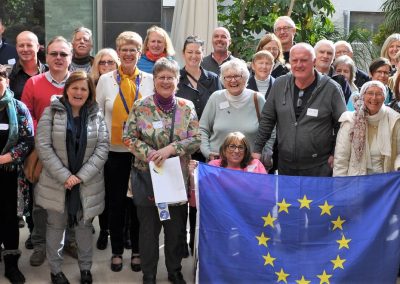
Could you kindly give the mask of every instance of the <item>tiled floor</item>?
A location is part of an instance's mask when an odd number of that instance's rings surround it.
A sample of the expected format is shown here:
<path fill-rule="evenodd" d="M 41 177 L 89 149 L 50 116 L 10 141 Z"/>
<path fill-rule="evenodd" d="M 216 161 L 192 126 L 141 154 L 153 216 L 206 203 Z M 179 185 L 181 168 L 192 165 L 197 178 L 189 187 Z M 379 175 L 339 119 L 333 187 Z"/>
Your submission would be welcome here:
<path fill-rule="evenodd" d="M 92 272 L 94 283 L 142 283 L 142 272 L 133 272 L 130 267 L 130 251 L 125 251 L 124 256 L 124 266 L 122 272 L 111 272 L 110 267 L 111 248 L 109 243 L 107 250 L 101 251 L 94 246 L 98 236 L 99 229 L 96 217 L 94 224 L 96 229 L 96 233 L 93 238 L 94 255 L 93 260 Z M 28 230 L 26 227 L 20 230 L 20 247 L 22 254 L 19 264 L 20 269 L 24 275 L 28 284 L 50 283 L 50 272 L 47 260 L 41 267 L 32 267 L 29 263 L 29 257 L 33 251 L 25 249 L 24 243 L 28 235 Z M 77 260 L 65 255 L 64 261 L 63 272 L 69 280 L 71 284 L 79 283 L 80 279 L 80 275 Z M 163 240 L 163 232 L 160 235 L 160 258 L 158 268 L 157 283 L 169 283 L 167 279 L 167 274 L 164 261 Z M 190 257 L 183 260 L 182 264 L 183 268 L 182 272 L 187 283 L 194 283 L 193 258 Z M 4 276 L 4 265 L 0 262 L 0 283 L 10 283 Z"/>

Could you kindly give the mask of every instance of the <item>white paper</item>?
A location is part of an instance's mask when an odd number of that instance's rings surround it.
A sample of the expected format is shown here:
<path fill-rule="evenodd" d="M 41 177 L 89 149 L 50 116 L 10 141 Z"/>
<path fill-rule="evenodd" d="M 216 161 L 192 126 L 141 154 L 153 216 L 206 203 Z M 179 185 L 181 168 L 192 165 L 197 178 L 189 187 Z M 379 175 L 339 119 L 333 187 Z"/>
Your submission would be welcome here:
<path fill-rule="evenodd" d="M 154 192 L 155 202 L 158 203 L 166 203 L 171 204 L 176 203 L 183 202 L 187 201 L 187 195 L 182 172 L 179 157 L 174 157 L 166 160 L 161 167 L 157 167 L 152 161 L 149 163 L 152 182 Z"/>

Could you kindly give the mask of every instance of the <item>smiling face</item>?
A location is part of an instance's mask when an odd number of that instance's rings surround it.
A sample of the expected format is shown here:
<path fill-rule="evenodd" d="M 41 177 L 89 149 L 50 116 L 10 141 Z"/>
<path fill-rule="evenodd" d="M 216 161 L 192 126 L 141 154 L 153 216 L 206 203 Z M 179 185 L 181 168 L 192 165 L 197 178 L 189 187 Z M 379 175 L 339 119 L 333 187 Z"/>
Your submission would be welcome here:
<path fill-rule="evenodd" d="M 167 70 L 163 70 L 158 73 L 154 78 L 154 84 L 156 92 L 160 95 L 165 98 L 167 98 L 171 96 L 175 93 L 177 88 L 178 80 L 175 73 L 171 71 Z"/>
<path fill-rule="evenodd" d="M 256 60 L 252 63 L 252 68 L 255 74 L 256 79 L 261 80 L 266 80 L 270 75 L 272 70 L 273 62 L 267 58 L 265 57 L 263 57 Z"/>
<path fill-rule="evenodd" d="M 203 52 L 202 47 L 200 44 L 194 43 L 190 43 L 186 45 L 185 50 L 183 54 L 186 66 L 194 68 L 199 68 L 201 62 L 203 58 Z"/>
<path fill-rule="evenodd" d="M 373 115 L 379 112 L 384 102 L 385 98 L 384 94 L 381 88 L 380 88 L 376 86 L 371 86 L 365 91 L 364 96 L 364 104 L 368 111 L 370 115 Z"/>
<path fill-rule="evenodd" d="M 245 79 L 238 69 L 236 70 L 231 68 L 231 69 L 226 70 L 222 76 L 223 76 L 224 81 L 224 85 L 229 94 L 233 96 L 237 96 L 241 94 L 243 91 L 245 87 Z"/>
<path fill-rule="evenodd" d="M 50 72 L 53 74 L 58 73 L 62 73 L 67 72 L 69 66 L 71 62 L 71 51 L 68 45 L 68 44 L 63 41 L 56 41 L 49 46 L 48 45 L 48 49 L 46 57 L 46 61 L 49 67 Z"/>
<path fill-rule="evenodd" d="M 246 148 L 243 142 L 237 139 L 236 140 L 231 142 L 230 144 L 226 146 L 225 150 L 225 154 L 227 162 L 227 166 L 231 168 L 240 168 L 240 163 L 244 160 Z"/>
<path fill-rule="evenodd" d="M 289 23 L 284 20 L 279 20 L 276 24 L 274 31 L 275 35 L 278 37 L 281 42 L 282 46 L 287 48 L 288 51 L 293 44 L 294 37 L 296 32 L 296 28 L 292 27 Z"/>
<path fill-rule="evenodd" d="M 388 83 L 390 75 L 390 66 L 386 65 L 383 65 L 376 69 L 371 75 L 372 75 L 371 78 L 373 80 L 377 80 L 381 82 L 386 86 Z"/>
<path fill-rule="evenodd" d="M 2 98 L 3 97 L 8 86 L 8 81 L 9 83 L 8 79 L 2 76 L 0 76 L 0 98 Z"/>
<path fill-rule="evenodd" d="M 38 40 L 36 36 L 30 32 L 22 32 L 17 36 L 16 41 L 16 48 L 19 58 L 22 63 L 33 61 L 37 62 L 37 53 L 39 50 L 39 45 Z"/>
<path fill-rule="evenodd" d="M 122 68 L 135 68 L 138 61 L 141 53 L 139 49 L 136 45 L 132 44 L 122 44 L 118 50 L 117 52 L 120 59 Z"/>
<path fill-rule="evenodd" d="M 230 35 L 225 28 L 220 27 L 214 30 L 212 38 L 212 43 L 214 52 L 219 53 L 223 53 L 227 52 L 231 41 Z"/>
<path fill-rule="evenodd" d="M 291 72 L 292 70 L 293 75 L 296 79 L 297 80 L 305 82 L 310 80 L 310 78 L 313 78 L 314 74 L 314 65 L 315 59 L 312 58 L 312 55 L 310 51 L 305 48 L 301 47 L 297 47 L 292 49 L 290 56 Z"/>
<path fill-rule="evenodd" d="M 88 84 L 86 80 L 79 80 L 72 83 L 71 84 L 66 91 L 67 97 L 72 109 L 78 111 L 79 111 L 81 107 L 85 104 L 89 96 L 89 89 Z"/>
<path fill-rule="evenodd" d="M 166 47 L 166 43 L 164 38 L 160 33 L 156 32 L 151 32 L 149 35 L 149 41 L 148 39 L 147 49 L 154 55 L 158 55 L 164 52 Z"/>
<path fill-rule="evenodd" d="M 400 41 L 396 40 L 395 39 L 388 47 L 388 54 L 389 58 L 388 59 L 390 60 L 392 64 L 395 64 L 396 61 L 395 58 L 396 53 L 400 50 Z"/>
<path fill-rule="evenodd" d="M 278 57 L 280 52 L 279 50 L 279 46 L 277 42 L 275 41 L 271 41 L 264 45 L 262 49 L 265 50 L 269 51 L 273 56 L 276 61 Z"/>
<path fill-rule="evenodd" d="M 106 54 L 102 56 L 99 62 L 99 71 L 100 75 L 110 72 L 117 69 L 117 65 L 113 58 L 110 55 Z"/>
<path fill-rule="evenodd" d="M 89 55 L 92 48 L 92 42 L 90 36 L 85 32 L 81 31 L 76 33 L 74 39 L 72 43 L 74 55 L 79 58 L 88 56 Z"/>

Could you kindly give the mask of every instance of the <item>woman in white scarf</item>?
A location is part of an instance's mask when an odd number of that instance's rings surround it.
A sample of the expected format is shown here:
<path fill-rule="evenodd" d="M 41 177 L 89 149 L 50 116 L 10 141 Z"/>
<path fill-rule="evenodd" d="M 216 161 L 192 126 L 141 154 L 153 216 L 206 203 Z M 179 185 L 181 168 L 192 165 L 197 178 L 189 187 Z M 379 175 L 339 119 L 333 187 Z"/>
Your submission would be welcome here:
<path fill-rule="evenodd" d="M 334 160 L 333 176 L 350 176 L 383 173 L 400 169 L 400 114 L 389 108 L 384 105 L 386 90 L 385 86 L 379 81 L 371 81 L 364 84 L 361 89 L 360 95 L 354 97 L 355 112 L 346 111 L 340 118 L 341 126 L 337 136 Z"/>

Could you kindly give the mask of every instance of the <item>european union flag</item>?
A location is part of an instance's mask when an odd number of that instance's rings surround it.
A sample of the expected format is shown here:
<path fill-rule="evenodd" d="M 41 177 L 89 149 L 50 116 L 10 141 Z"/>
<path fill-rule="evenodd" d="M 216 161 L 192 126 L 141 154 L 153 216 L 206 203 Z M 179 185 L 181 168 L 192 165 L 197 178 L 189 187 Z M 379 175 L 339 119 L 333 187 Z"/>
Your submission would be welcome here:
<path fill-rule="evenodd" d="M 400 173 L 395 173 L 353 177 L 340 177 L 334 178 L 278 176 L 247 173 L 199 164 L 199 177 L 200 226 L 199 235 L 199 283 L 380 283 L 395 283 L 400 261 Z"/>

